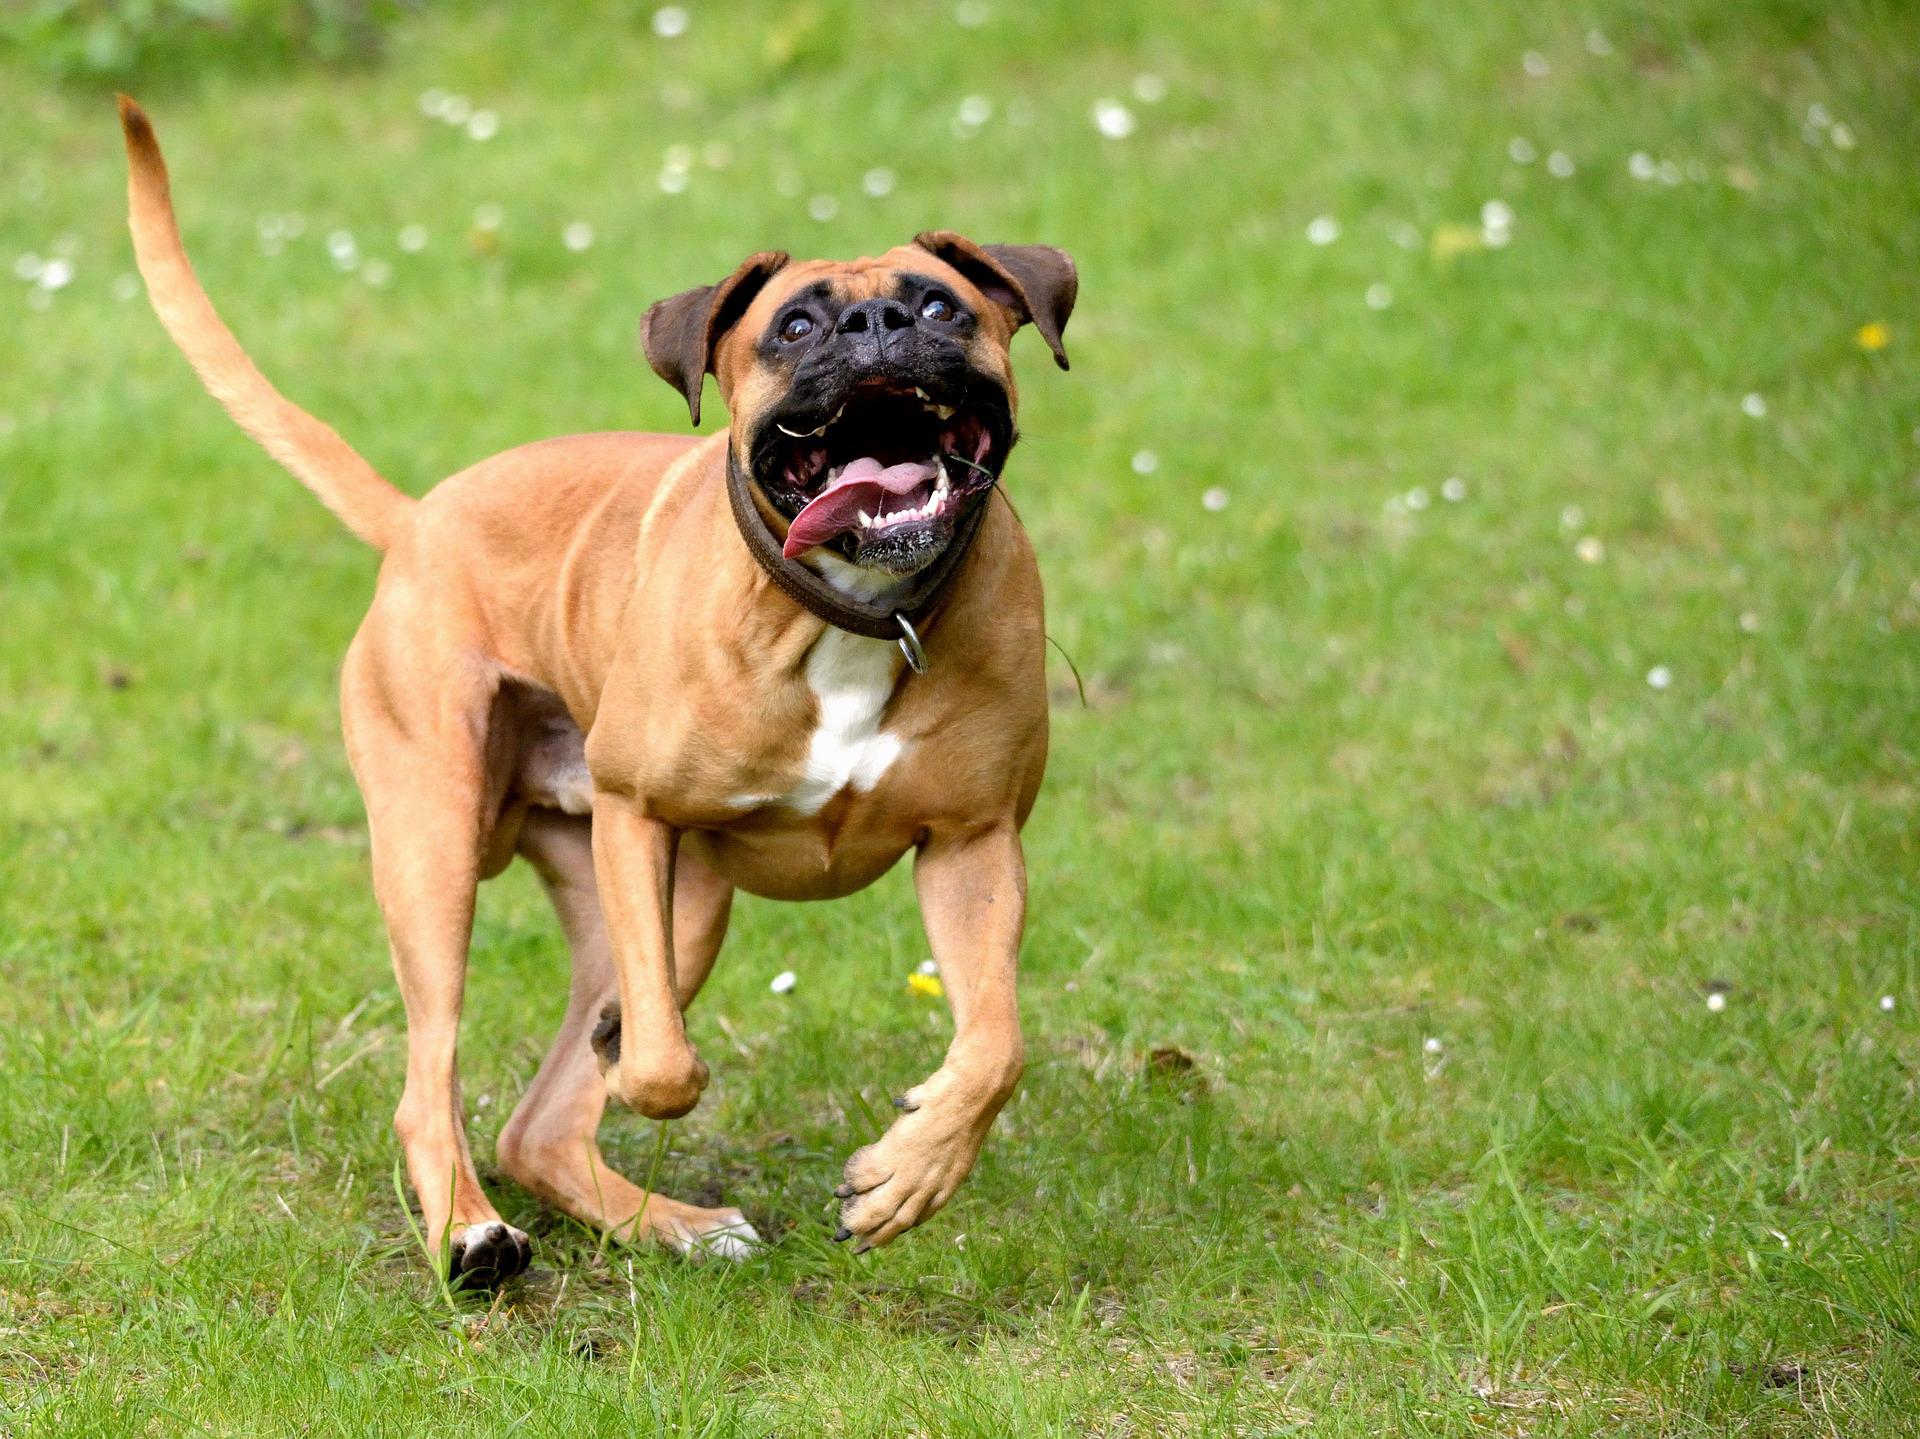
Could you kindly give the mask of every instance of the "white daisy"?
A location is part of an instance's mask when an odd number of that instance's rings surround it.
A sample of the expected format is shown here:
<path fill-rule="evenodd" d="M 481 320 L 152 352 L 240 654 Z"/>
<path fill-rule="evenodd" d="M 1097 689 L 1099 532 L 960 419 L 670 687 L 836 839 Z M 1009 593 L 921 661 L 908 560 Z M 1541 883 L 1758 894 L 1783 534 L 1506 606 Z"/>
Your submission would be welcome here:
<path fill-rule="evenodd" d="M 1104 98 L 1096 101 L 1092 109 L 1093 123 L 1100 134 L 1109 139 L 1118 140 L 1130 137 L 1138 126 L 1131 110 L 1118 100 Z"/>

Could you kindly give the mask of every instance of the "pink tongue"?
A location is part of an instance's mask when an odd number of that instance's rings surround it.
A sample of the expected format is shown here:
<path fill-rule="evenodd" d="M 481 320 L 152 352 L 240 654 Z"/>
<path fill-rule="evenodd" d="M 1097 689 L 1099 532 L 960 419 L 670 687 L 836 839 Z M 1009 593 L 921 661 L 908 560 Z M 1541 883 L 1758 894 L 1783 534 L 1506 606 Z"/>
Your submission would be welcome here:
<path fill-rule="evenodd" d="M 860 512 L 879 515 L 884 509 L 884 497 L 906 495 L 936 478 L 937 468 L 931 461 L 907 462 L 883 468 L 873 457 L 862 457 L 849 463 L 821 494 L 808 503 L 793 519 L 783 546 L 783 555 L 790 558 L 857 526 Z"/>

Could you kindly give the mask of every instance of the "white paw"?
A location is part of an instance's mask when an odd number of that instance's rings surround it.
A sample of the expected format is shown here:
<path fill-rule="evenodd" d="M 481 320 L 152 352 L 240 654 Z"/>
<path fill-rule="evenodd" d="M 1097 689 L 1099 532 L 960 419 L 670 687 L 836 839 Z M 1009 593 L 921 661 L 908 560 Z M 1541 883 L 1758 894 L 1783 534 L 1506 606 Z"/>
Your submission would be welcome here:
<path fill-rule="evenodd" d="M 526 1270 L 531 1259 L 531 1243 L 526 1233 L 497 1220 L 465 1226 L 452 1235 L 449 1244 L 449 1281 L 473 1290 L 489 1290 Z"/>
<path fill-rule="evenodd" d="M 710 1216 L 692 1221 L 678 1217 L 671 1218 L 659 1232 L 661 1239 L 674 1251 L 696 1262 L 713 1257 L 738 1262 L 752 1257 L 764 1243 L 756 1230 L 737 1209 L 714 1211 Z"/>

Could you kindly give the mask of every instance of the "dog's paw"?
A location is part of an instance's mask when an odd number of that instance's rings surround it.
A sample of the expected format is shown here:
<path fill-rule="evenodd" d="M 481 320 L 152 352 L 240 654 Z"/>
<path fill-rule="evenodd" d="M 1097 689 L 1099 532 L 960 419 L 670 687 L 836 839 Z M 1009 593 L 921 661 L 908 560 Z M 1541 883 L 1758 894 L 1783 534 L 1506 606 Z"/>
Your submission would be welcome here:
<path fill-rule="evenodd" d="M 689 1047 L 674 1056 L 631 1057 L 604 1072 L 609 1096 L 647 1118 L 660 1120 L 680 1118 L 696 1107 L 710 1077 L 707 1067 Z"/>
<path fill-rule="evenodd" d="M 616 1003 L 604 1009 L 589 1041 L 599 1059 L 609 1096 L 650 1119 L 669 1119 L 681 1117 L 695 1108 L 709 1080 L 709 1070 L 688 1042 L 682 1040 L 671 1048 L 635 1054 L 623 1054 L 621 1013 Z"/>
<path fill-rule="evenodd" d="M 855 1152 L 845 1164 L 842 1183 L 833 1193 L 843 1201 L 836 1241 L 856 1240 L 856 1254 L 887 1243 L 939 1211 L 951 1198 L 974 1165 L 984 1134 L 984 1126 L 944 1124 L 937 1107 L 909 1108 L 878 1141 Z M 902 1104 L 919 1104 L 918 1091 Z"/>
<path fill-rule="evenodd" d="M 531 1241 L 525 1233 L 498 1220 L 465 1226 L 455 1231 L 450 1243 L 448 1280 L 452 1285 L 469 1290 L 490 1290 L 525 1271 L 531 1260 Z"/>
<path fill-rule="evenodd" d="M 657 1238 L 669 1248 L 695 1262 L 718 1259 L 740 1262 L 752 1257 L 763 1245 L 762 1238 L 737 1208 L 703 1209 L 679 1204 L 657 1224 L 654 1231 Z"/>

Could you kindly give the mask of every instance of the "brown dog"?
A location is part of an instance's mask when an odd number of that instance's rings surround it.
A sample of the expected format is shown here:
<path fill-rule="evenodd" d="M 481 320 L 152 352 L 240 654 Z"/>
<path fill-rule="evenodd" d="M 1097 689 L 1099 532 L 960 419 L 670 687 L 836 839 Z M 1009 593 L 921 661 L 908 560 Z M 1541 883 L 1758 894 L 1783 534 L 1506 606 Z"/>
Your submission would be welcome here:
<path fill-rule="evenodd" d="M 739 1257 L 758 1239 L 737 1209 L 701 1209 L 643 1190 L 603 1164 L 595 1136 L 608 1094 L 657 1119 L 688 1113 L 708 1079 L 681 1020 L 720 948 L 734 889 L 793 901 L 843 896 L 874 882 L 911 848 L 926 934 L 950 995 L 956 1031 L 941 1068 L 899 1101 L 902 1116 L 845 1164 L 841 1232 L 864 1249 L 887 1242 L 948 1203 L 1023 1069 L 1014 985 L 1026 890 L 1019 834 L 1041 783 L 1047 740 L 1041 586 L 1026 534 L 994 487 L 1016 434 L 1009 340 L 1031 322 L 1065 366 L 1060 338 L 1078 283 L 1069 257 L 1051 247 L 985 246 L 939 231 L 871 260 L 791 263 L 784 254 L 756 254 L 724 281 L 655 304 L 643 324 L 647 359 L 698 415 L 704 376 L 715 374 L 732 423 L 711 439 L 623 432 L 551 439 L 506 452 L 453 476 L 416 503 L 386 482 L 332 431 L 273 390 L 214 312 L 181 249 L 159 146 L 142 111 L 122 98 L 135 254 L 160 320 L 234 419 L 386 559 L 341 674 L 344 738 L 369 816 L 372 868 L 408 1022 L 407 1078 L 395 1122 L 429 1235 L 469 1284 L 493 1283 L 526 1267 L 528 1237 L 502 1222 L 476 1178 L 464 1131 L 455 1048 L 477 884 L 524 854 L 546 885 L 573 954 L 570 1008 L 549 1054 L 498 1139 L 502 1170 L 567 1213 L 616 1234 Z"/>

